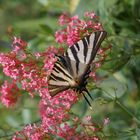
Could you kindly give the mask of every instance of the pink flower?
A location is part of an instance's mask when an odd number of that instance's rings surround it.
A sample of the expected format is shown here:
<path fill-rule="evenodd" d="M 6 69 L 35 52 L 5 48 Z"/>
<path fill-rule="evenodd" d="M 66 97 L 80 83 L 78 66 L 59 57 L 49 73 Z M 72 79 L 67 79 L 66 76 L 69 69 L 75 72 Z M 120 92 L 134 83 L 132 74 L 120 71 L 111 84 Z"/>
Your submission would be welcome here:
<path fill-rule="evenodd" d="M 13 45 L 13 49 L 14 47 L 13 51 L 17 53 L 19 52 L 17 51 L 24 50 L 26 48 L 27 44 L 28 43 L 24 41 L 19 38 L 15 37 L 14 36 Z"/>
<path fill-rule="evenodd" d="M 59 127 L 58 134 L 59 136 L 68 140 L 72 139 L 72 137 L 73 139 L 76 133 L 77 126 L 70 127 L 68 124 L 69 123 L 64 123 L 64 126 L 63 127 Z"/>
<path fill-rule="evenodd" d="M 73 119 L 74 122 L 78 122 L 79 120 L 79 119 L 76 115 Z"/>
<path fill-rule="evenodd" d="M 3 85 L 2 85 L 0 90 L 1 96 L 0 98 L 2 103 L 7 107 L 9 107 L 15 104 L 20 96 L 19 90 L 16 84 L 17 83 L 11 82 L 13 83 L 8 83 L 8 81 L 5 81 Z"/>
<path fill-rule="evenodd" d="M 88 116 L 86 116 L 85 119 L 87 122 L 90 122 L 92 118 L 90 115 Z"/>
<path fill-rule="evenodd" d="M 20 69 L 19 69 L 15 66 L 19 65 L 19 60 L 18 60 L 14 57 L 16 57 L 16 54 L 15 53 L 11 53 L 7 54 L 0 53 L 0 64 L 2 64 L 3 68 L 3 73 L 4 71 L 5 75 L 9 76 L 14 79 L 18 79 L 17 78 L 19 74 Z"/>
<path fill-rule="evenodd" d="M 67 37 L 64 31 L 56 31 L 55 35 L 56 41 L 56 42 L 60 43 L 64 43 Z"/>
<path fill-rule="evenodd" d="M 90 76 L 93 80 L 94 81 L 96 82 L 97 81 L 97 77 L 95 71 L 94 71 L 90 73 Z"/>
<path fill-rule="evenodd" d="M 94 26 L 95 30 L 103 30 L 101 23 L 96 23 Z"/>
<path fill-rule="evenodd" d="M 38 59 L 40 58 L 42 54 L 38 52 L 35 52 L 34 54 L 37 60 Z"/>
<path fill-rule="evenodd" d="M 99 140 L 99 138 L 95 137 L 93 137 L 93 140 Z"/>
<path fill-rule="evenodd" d="M 97 68 L 101 67 L 101 63 L 95 63 L 95 67 Z"/>
<path fill-rule="evenodd" d="M 78 20 L 79 20 L 79 19 L 78 15 L 74 15 L 71 19 L 71 21 Z"/>
<path fill-rule="evenodd" d="M 91 13 L 87 11 L 86 13 L 85 11 L 85 17 L 90 17 L 91 19 L 96 18 L 96 16 L 94 12 L 91 12 Z"/>
<path fill-rule="evenodd" d="M 59 18 L 59 25 L 63 26 L 64 25 L 68 23 L 69 23 L 70 19 L 70 18 L 67 13 L 63 13 Z"/>
<path fill-rule="evenodd" d="M 109 118 L 105 118 L 104 121 L 105 122 L 102 124 L 107 125 L 110 123 L 110 119 Z"/>

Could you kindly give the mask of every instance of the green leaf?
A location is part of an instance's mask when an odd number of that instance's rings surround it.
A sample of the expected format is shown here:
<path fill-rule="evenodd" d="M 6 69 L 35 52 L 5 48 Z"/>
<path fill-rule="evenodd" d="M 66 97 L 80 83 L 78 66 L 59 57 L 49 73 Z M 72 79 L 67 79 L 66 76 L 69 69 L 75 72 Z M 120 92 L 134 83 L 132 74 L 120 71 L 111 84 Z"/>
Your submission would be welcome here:
<path fill-rule="evenodd" d="M 140 129 L 138 128 L 136 128 L 136 133 L 138 140 L 140 140 Z"/>
<path fill-rule="evenodd" d="M 109 77 L 101 82 L 102 83 L 99 83 L 98 87 L 100 87 L 103 91 L 104 94 L 103 95 L 108 98 L 111 98 L 112 99 L 117 97 L 118 98 L 122 97 L 126 91 L 126 87 L 125 84 L 116 79 L 114 76 L 111 76 Z"/>
<path fill-rule="evenodd" d="M 48 35 L 54 35 L 54 31 L 53 30 L 49 25 L 45 24 L 41 24 L 40 26 L 42 30 L 42 31 Z"/>
<path fill-rule="evenodd" d="M 136 105 L 135 115 L 137 116 L 140 121 L 140 101 L 138 101 Z"/>

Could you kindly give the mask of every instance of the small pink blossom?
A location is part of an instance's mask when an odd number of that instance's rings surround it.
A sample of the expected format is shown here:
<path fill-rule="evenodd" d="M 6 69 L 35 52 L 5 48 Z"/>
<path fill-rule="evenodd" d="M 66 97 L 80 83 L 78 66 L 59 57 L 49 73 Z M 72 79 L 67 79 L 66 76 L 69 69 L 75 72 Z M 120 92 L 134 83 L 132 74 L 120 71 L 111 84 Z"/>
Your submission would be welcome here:
<path fill-rule="evenodd" d="M 99 63 L 95 63 L 95 67 L 98 68 L 102 67 L 101 66 L 101 63 L 97 62 Z"/>
<path fill-rule="evenodd" d="M 99 140 L 99 138 L 95 137 L 94 136 L 93 140 Z"/>
<path fill-rule="evenodd" d="M 94 71 L 90 73 L 90 77 L 96 82 L 97 81 L 97 77 L 95 71 Z"/>
<path fill-rule="evenodd" d="M 42 88 L 39 90 L 39 94 L 42 99 L 48 98 L 46 99 L 51 99 L 51 96 L 50 96 L 48 88 L 46 87 L 47 88 Z M 46 85 L 47 87 L 47 82 Z"/>
<path fill-rule="evenodd" d="M 78 122 L 79 119 L 76 115 L 73 119 L 74 122 Z"/>
<path fill-rule="evenodd" d="M 103 30 L 101 23 L 96 23 L 94 26 L 95 30 Z"/>
<path fill-rule="evenodd" d="M 15 37 L 14 36 L 13 45 L 13 49 L 14 47 L 13 51 L 17 53 L 19 50 L 24 50 L 26 48 L 27 44 L 28 43 L 24 41 L 19 38 Z"/>
<path fill-rule="evenodd" d="M 5 74 L 6 75 L 16 80 L 19 74 L 20 69 L 16 67 L 20 64 L 18 63 L 20 63 L 18 59 L 17 61 L 16 54 L 12 52 L 8 54 L 6 54 L 0 53 L 0 63 L 3 67 L 3 71 Z"/>
<path fill-rule="evenodd" d="M 87 116 L 86 115 L 85 120 L 89 122 L 89 120 L 90 122 L 92 118 L 89 114 L 89 116 Z"/>
<path fill-rule="evenodd" d="M 78 15 L 74 15 L 71 19 L 72 21 L 75 20 L 79 20 L 79 19 Z"/>
<path fill-rule="evenodd" d="M 56 42 L 60 43 L 64 43 L 67 37 L 64 31 L 56 31 L 55 35 L 56 41 Z"/>
<path fill-rule="evenodd" d="M 63 127 L 59 127 L 58 134 L 59 136 L 68 140 L 72 139 L 72 137 L 73 139 L 76 133 L 77 126 L 70 127 L 68 124 L 69 123 L 64 123 L 64 126 Z"/>
<path fill-rule="evenodd" d="M 59 18 L 59 25 L 63 26 L 64 25 L 68 23 L 69 23 L 70 19 L 70 18 L 67 13 L 63 13 Z"/>
<path fill-rule="evenodd" d="M 96 18 L 96 16 L 94 12 L 87 12 L 89 11 L 85 12 L 85 17 L 90 17 L 91 19 Z"/>
<path fill-rule="evenodd" d="M 105 122 L 102 124 L 107 125 L 110 123 L 110 119 L 109 118 L 105 118 L 104 121 Z"/>
<path fill-rule="evenodd" d="M 41 53 L 37 52 L 34 53 L 34 54 L 37 60 L 38 59 L 43 55 Z"/>

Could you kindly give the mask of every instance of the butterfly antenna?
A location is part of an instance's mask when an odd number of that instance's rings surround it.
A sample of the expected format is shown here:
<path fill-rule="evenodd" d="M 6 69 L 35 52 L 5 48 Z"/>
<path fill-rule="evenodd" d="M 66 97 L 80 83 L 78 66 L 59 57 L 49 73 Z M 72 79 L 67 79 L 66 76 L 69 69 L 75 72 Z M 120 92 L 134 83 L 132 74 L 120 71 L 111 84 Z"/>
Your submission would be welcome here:
<path fill-rule="evenodd" d="M 82 94 L 84 97 L 86 101 L 90 107 L 91 110 L 92 108 L 92 107 L 89 101 L 83 92 L 82 93 Z"/>
<path fill-rule="evenodd" d="M 91 99 L 92 100 L 94 99 L 92 97 L 86 88 L 84 88 L 84 90 L 88 95 Z"/>

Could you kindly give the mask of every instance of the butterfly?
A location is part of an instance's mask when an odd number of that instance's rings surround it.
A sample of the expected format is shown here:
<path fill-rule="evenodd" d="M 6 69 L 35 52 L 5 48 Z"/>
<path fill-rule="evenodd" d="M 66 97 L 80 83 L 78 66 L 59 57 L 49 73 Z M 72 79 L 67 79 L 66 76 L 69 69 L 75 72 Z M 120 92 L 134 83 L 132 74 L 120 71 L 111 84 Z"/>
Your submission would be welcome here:
<path fill-rule="evenodd" d="M 67 49 L 65 53 L 61 56 L 55 56 L 57 57 L 57 61 L 55 63 L 51 73 L 48 79 L 48 86 L 49 92 L 52 97 L 61 92 L 70 89 L 72 89 L 79 93 L 83 94 L 84 97 L 90 106 L 92 106 L 91 105 L 89 101 L 85 95 L 86 92 L 92 100 L 92 96 L 89 93 L 86 87 L 88 78 L 91 71 L 91 64 L 95 58 L 96 55 L 99 49 L 102 42 L 105 38 L 107 34 L 105 31 L 97 31 L 95 32 L 94 32 L 90 35 L 86 36 L 73 45 Z"/>

